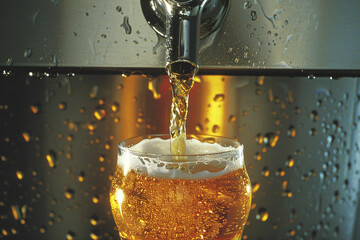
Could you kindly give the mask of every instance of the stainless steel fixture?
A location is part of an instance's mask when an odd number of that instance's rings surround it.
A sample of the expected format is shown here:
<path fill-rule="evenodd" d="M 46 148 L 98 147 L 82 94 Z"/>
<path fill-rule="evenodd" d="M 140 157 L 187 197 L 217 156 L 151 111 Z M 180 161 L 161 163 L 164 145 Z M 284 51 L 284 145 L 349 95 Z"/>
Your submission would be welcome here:
<path fill-rule="evenodd" d="M 0 239 L 119 239 L 111 214 L 108 198 L 110 180 L 116 164 L 117 143 L 126 138 L 153 133 L 167 133 L 168 127 L 171 92 L 167 77 L 163 75 L 166 62 L 164 30 L 154 31 L 156 22 L 143 15 L 146 2 L 127 0 L 108 1 L 86 0 L 41 0 L 33 1 L 19 0 L 3 2 L 0 9 L 1 31 L 0 48 Z M 253 188 L 253 205 L 243 239 L 332 239 L 355 240 L 360 238 L 359 182 L 360 178 L 360 59 L 357 55 L 360 51 L 360 4 L 355 0 L 343 2 L 332 0 L 268 0 L 241 1 L 233 0 L 227 17 L 216 35 L 200 37 L 199 74 L 191 94 L 187 130 L 191 133 L 222 135 L 239 139 L 245 146 L 245 159 Z M 159 8 L 164 1 L 153 0 L 151 6 Z M 226 16 L 227 4 L 220 8 Z"/>

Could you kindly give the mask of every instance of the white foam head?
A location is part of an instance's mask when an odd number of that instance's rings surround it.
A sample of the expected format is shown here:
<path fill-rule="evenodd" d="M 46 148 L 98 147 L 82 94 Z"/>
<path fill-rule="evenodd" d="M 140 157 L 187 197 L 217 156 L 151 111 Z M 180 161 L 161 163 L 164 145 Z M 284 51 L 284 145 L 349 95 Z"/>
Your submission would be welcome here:
<path fill-rule="evenodd" d="M 243 151 L 243 145 L 238 148 L 221 146 L 219 143 L 208 143 L 193 139 L 187 140 L 186 145 L 186 150 L 187 154 L 184 161 L 178 162 L 172 161 L 172 157 L 170 151 L 170 139 L 153 138 L 143 140 L 130 148 L 121 152 L 118 156 L 118 166 L 122 168 L 125 174 L 132 169 L 151 176 L 166 178 L 201 179 L 215 177 L 243 167 L 244 162 Z"/>

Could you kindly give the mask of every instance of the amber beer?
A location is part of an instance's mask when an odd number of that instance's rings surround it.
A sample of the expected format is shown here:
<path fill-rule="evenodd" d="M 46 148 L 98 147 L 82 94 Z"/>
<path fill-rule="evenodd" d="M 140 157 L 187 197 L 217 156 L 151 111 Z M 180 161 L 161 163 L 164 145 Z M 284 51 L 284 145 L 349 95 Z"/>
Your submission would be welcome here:
<path fill-rule="evenodd" d="M 196 139 L 188 140 L 187 147 L 189 155 L 185 157 L 183 162 L 172 162 L 171 155 L 157 154 L 167 150 L 162 145 L 168 146 L 171 142 L 161 139 L 142 140 L 149 146 L 142 148 L 133 147 L 126 148 L 126 144 L 131 145 L 148 137 L 143 137 L 120 145 L 117 168 L 113 178 L 110 195 L 112 212 L 121 237 L 128 240 L 133 239 L 139 240 L 146 239 L 178 240 L 195 239 L 216 239 L 220 240 L 240 239 L 249 213 L 251 201 L 251 187 L 249 178 L 246 171 L 241 147 L 238 143 L 233 147 L 221 147 L 219 143 L 202 143 Z M 229 146 L 229 139 L 223 138 L 212 138 L 218 142 L 227 141 L 226 145 Z"/>

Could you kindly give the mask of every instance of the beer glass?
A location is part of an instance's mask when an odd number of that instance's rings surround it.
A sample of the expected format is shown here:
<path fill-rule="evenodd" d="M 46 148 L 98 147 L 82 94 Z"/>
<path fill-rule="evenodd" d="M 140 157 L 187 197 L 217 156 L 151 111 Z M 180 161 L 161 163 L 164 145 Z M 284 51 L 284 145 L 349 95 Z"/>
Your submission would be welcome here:
<path fill-rule="evenodd" d="M 120 237 L 124 239 L 160 239 L 164 240 L 209 239 L 227 240 L 234 239 L 240 239 L 249 214 L 252 194 L 250 181 L 244 163 L 243 146 L 236 141 L 228 138 L 200 135 L 188 135 L 187 140 L 187 155 L 174 157 L 170 153 L 170 143 L 168 135 L 151 135 L 124 140 L 119 145 L 117 167 L 113 176 L 110 194 L 110 200 L 113 217 L 118 228 Z"/>

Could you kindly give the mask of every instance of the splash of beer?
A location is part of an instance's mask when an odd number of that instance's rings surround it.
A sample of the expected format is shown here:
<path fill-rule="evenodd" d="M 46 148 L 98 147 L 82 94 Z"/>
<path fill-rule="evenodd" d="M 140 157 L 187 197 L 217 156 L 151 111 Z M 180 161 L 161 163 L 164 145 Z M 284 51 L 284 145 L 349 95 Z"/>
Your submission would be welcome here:
<path fill-rule="evenodd" d="M 173 67 L 168 68 L 168 72 L 169 78 L 171 84 L 172 92 L 172 103 L 170 121 L 171 150 L 172 155 L 186 155 L 186 122 L 188 110 L 188 103 L 189 95 L 190 91 L 193 86 L 194 82 L 194 77 L 196 72 L 196 68 L 192 66 L 191 67 L 187 66 L 186 67 L 177 65 L 175 68 Z M 181 159 L 175 158 L 172 160 L 178 161 Z"/>

